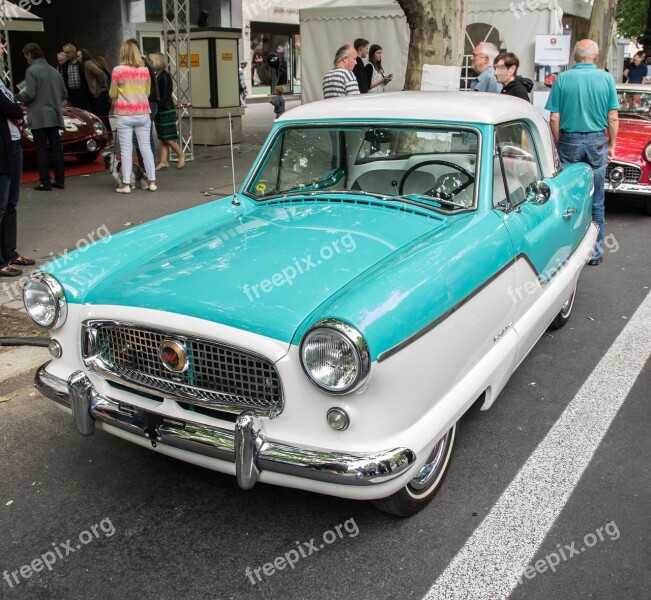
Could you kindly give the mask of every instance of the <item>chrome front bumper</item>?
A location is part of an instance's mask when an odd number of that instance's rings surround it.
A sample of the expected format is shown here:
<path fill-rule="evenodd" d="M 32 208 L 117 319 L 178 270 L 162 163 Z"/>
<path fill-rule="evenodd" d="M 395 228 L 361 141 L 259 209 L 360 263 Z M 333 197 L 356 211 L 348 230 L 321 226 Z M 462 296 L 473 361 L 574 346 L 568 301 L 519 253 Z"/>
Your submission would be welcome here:
<path fill-rule="evenodd" d="M 305 447 L 291 446 L 266 439 L 260 420 L 252 412 L 244 412 L 237 417 L 234 430 L 169 417 L 99 394 L 83 371 L 74 372 L 67 381 L 48 373 L 43 365 L 36 372 L 34 386 L 47 397 L 72 410 L 75 426 L 81 435 L 93 435 L 97 421 L 149 440 L 154 448 L 161 444 L 235 464 L 238 484 L 245 490 L 254 486 L 261 471 L 269 471 L 296 477 L 336 484 L 363 486 L 383 483 L 403 474 L 416 460 L 416 454 L 408 448 L 397 448 L 374 453 L 344 453 Z"/>
<path fill-rule="evenodd" d="M 651 183 L 647 184 L 629 183 L 621 183 L 618 185 L 613 185 L 607 178 L 605 181 L 605 191 L 612 193 L 623 193 L 651 195 Z"/>

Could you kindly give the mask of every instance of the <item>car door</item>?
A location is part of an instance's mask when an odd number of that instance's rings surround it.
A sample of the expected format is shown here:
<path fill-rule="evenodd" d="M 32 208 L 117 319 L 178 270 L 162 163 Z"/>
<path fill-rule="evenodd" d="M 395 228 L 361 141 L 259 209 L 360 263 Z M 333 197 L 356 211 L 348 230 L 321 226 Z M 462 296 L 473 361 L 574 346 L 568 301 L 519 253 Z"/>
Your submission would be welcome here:
<path fill-rule="evenodd" d="M 516 268 L 515 287 L 509 294 L 515 305 L 514 326 L 521 339 L 518 361 L 522 359 L 547 324 L 539 324 L 537 319 L 525 319 L 527 312 L 539 299 L 551 280 L 568 259 L 574 246 L 573 236 L 575 216 L 581 213 L 572 207 L 574 200 L 566 198 L 564 182 L 557 177 L 545 180 L 551 190 L 547 201 L 536 201 L 535 195 L 527 188 L 542 179 L 539 157 L 529 127 L 524 122 L 512 122 L 495 127 L 493 209 L 503 221 L 511 239 Z"/>

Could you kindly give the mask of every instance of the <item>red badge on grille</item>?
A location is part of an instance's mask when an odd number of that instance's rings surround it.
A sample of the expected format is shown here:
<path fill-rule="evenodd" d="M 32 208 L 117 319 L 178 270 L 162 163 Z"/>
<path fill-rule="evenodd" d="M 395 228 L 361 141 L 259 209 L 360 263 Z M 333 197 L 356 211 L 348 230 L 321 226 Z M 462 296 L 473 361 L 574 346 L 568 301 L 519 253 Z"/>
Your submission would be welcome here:
<path fill-rule="evenodd" d="M 173 340 L 167 340 L 163 342 L 159 348 L 159 356 L 164 367 L 168 370 L 174 373 L 178 373 L 184 371 L 188 364 L 187 355 L 184 346 L 180 342 Z"/>

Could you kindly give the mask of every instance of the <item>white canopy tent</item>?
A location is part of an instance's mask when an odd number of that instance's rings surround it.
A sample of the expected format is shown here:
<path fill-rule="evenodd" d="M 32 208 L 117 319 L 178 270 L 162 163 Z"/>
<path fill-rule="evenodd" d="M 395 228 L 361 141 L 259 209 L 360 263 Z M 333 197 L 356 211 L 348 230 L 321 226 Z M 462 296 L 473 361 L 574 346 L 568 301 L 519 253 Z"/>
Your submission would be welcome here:
<path fill-rule="evenodd" d="M 29 11 L 22 8 L 6 0 L 0 0 L 0 43 L 4 48 L 0 53 L 0 79 L 11 89 L 13 88 L 12 75 L 10 65 L 10 47 L 8 34 L 12 31 L 43 32 L 43 20 Z"/>
<path fill-rule="evenodd" d="M 332 61 L 337 48 L 346 43 L 351 43 L 355 38 L 362 37 L 383 46 L 383 65 L 385 72 L 394 74 L 394 79 L 387 90 L 401 90 L 404 85 L 409 38 L 409 31 L 404 13 L 395 0 L 363 0 L 351 6 L 350 0 L 332 0 L 313 8 L 301 9 L 299 15 L 301 35 L 302 75 L 301 82 L 303 103 L 322 99 L 322 75 L 333 66 Z M 530 11 L 524 3 L 525 13 L 517 10 L 512 0 L 470 0 L 467 25 L 483 23 L 497 30 L 501 47 L 515 53 L 520 59 L 520 75 L 533 78 L 535 38 L 536 34 L 560 34 L 562 30 L 562 13 L 557 0 L 540 3 L 536 9 Z M 471 40 L 475 44 L 483 40 Z"/>
<path fill-rule="evenodd" d="M 43 20 L 29 11 L 16 5 L 6 0 L 0 0 L 0 28 L 9 31 L 17 31 L 40 32 L 44 32 Z"/>

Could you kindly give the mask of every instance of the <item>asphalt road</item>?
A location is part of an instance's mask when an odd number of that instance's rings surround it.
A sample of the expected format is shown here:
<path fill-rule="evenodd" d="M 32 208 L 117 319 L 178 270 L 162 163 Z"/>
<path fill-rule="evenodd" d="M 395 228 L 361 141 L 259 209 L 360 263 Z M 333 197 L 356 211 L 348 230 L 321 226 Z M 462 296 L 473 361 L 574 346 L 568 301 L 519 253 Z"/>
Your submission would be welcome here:
<path fill-rule="evenodd" d="M 551 598 L 651 598 L 649 390 L 651 383 L 646 332 L 650 327 L 651 249 L 648 242 L 651 222 L 632 200 L 608 202 L 608 231 L 615 239 L 601 266 L 584 268 L 572 317 L 566 328 L 544 335 L 488 412 L 473 410 L 460 423 L 453 462 L 442 490 L 424 511 L 409 519 L 397 519 L 376 511 L 371 505 L 259 484 L 251 491 L 241 491 L 233 478 L 179 462 L 124 442 L 101 431 L 88 438 L 77 435 L 68 416 L 32 389 L 30 372 L 16 377 L 0 371 L 0 417 L 0 598 L 225 599 L 229 598 L 310 599 L 504 598 L 544 600 Z M 25 193 L 21 205 L 21 251 L 41 258 L 74 246 L 103 224 L 112 232 L 137 222 L 208 200 L 201 192 L 228 190 L 230 157 L 221 149 L 207 149 L 182 172 L 161 174 L 161 192 L 118 196 L 104 173 L 70 180 L 62 194 Z M 270 121 L 267 104 L 247 108 L 248 136 L 236 158 L 237 180 L 243 175 Z M 503 575 L 515 557 L 527 556 L 530 568 L 513 591 Z M 292 568 L 265 568 L 280 557 L 293 561 Z M 585 407 L 568 422 L 567 417 L 576 406 Z"/>

